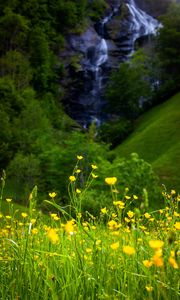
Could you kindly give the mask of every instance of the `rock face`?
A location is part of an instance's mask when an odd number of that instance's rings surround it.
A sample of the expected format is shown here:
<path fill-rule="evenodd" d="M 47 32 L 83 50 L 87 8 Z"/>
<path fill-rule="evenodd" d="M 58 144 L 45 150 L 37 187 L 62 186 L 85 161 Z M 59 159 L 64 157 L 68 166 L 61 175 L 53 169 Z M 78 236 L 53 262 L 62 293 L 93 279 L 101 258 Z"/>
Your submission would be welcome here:
<path fill-rule="evenodd" d="M 100 42 L 101 38 L 97 33 L 93 27 L 89 27 L 87 30 L 87 31 L 80 35 L 73 35 L 73 34 L 69 36 L 69 42 L 71 46 L 74 51 L 78 51 L 85 55 L 86 55 L 87 51 L 88 48 L 92 47 L 96 47 L 96 45 Z"/>
<path fill-rule="evenodd" d="M 102 110 L 104 104 L 103 95 L 105 85 L 107 81 L 110 69 L 115 68 L 119 65 L 119 63 L 128 59 L 134 50 L 134 43 L 138 38 L 155 34 L 159 24 L 154 18 L 139 8 L 134 0 L 109 0 L 110 9 L 108 10 L 107 15 L 93 26 L 90 26 L 82 35 L 70 35 L 68 39 L 68 51 L 65 53 L 71 57 L 66 60 L 71 61 L 69 68 L 70 76 L 72 80 L 70 84 L 69 91 L 70 99 L 67 99 L 65 104 L 68 112 L 74 119 L 84 127 L 86 127 L 94 120 L 98 123 L 104 118 Z"/>
<path fill-rule="evenodd" d="M 154 0 L 137 0 L 135 1 L 138 7 L 146 12 L 151 15 L 155 17 L 159 17 L 158 16 L 165 13 L 167 9 L 167 8 L 172 1 L 173 3 L 173 0 L 158 0 L 160 1 Z"/>

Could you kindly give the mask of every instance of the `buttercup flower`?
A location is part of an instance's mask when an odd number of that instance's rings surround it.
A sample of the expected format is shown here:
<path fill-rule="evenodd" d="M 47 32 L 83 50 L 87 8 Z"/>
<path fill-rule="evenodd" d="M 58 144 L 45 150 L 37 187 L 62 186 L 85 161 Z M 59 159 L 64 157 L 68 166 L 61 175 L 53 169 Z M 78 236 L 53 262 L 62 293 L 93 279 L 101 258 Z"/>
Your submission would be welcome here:
<path fill-rule="evenodd" d="M 84 159 L 83 158 L 83 156 L 79 155 L 77 155 L 77 159 L 80 160 Z"/>
<path fill-rule="evenodd" d="M 119 208 L 119 209 L 123 209 L 125 207 L 125 203 L 122 201 L 113 201 L 113 204 Z"/>
<path fill-rule="evenodd" d="M 149 241 L 149 245 L 152 249 L 156 249 L 155 250 L 163 247 L 164 243 L 163 241 L 159 240 L 151 240 Z"/>
<path fill-rule="evenodd" d="M 103 214 L 107 214 L 108 211 L 106 207 L 105 207 L 101 209 L 101 213 Z"/>
<path fill-rule="evenodd" d="M 128 211 L 127 214 L 129 218 L 133 218 L 134 214 L 134 212 L 132 211 Z"/>
<path fill-rule="evenodd" d="M 159 267 L 163 267 L 163 260 L 161 256 L 162 256 L 162 252 L 160 248 L 159 250 L 155 252 L 154 256 L 152 257 L 152 261 L 155 266 Z"/>
<path fill-rule="evenodd" d="M 69 179 L 72 183 L 73 182 L 76 180 L 75 176 L 71 175 L 70 177 L 69 175 Z"/>
<path fill-rule="evenodd" d="M 153 262 L 149 260 L 144 260 L 143 263 L 144 266 L 148 268 L 150 268 L 153 264 Z"/>
<path fill-rule="evenodd" d="M 153 291 L 153 287 L 151 286 L 147 286 L 145 287 L 147 291 L 148 292 L 152 292 Z"/>
<path fill-rule="evenodd" d="M 29 215 L 26 213 L 21 213 L 21 215 L 24 219 L 25 218 Z"/>
<path fill-rule="evenodd" d="M 5 200 L 9 203 L 13 200 L 8 198 Z"/>
<path fill-rule="evenodd" d="M 135 250 L 134 247 L 130 246 L 123 246 L 123 252 L 128 255 L 134 255 L 135 254 Z"/>
<path fill-rule="evenodd" d="M 175 230 L 180 230 L 180 222 L 176 222 L 174 225 L 174 227 L 177 229 Z"/>
<path fill-rule="evenodd" d="M 119 247 L 119 242 L 117 242 L 110 245 L 110 246 L 112 250 L 117 250 Z"/>
<path fill-rule="evenodd" d="M 148 219 L 152 216 L 148 213 L 145 213 L 144 215 L 146 219 Z"/>
<path fill-rule="evenodd" d="M 59 238 L 55 229 L 52 228 L 47 231 L 47 235 L 50 241 L 55 244 L 56 243 L 59 241 Z"/>
<path fill-rule="evenodd" d="M 96 165 L 92 164 L 91 166 L 93 170 L 94 168 L 94 170 L 98 168 Z"/>
<path fill-rule="evenodd" d="M 169 260 L 169 264 L 175 269 L 179 269 L 179 267 L 174 257 L 172 256 L 170 256 L 168 262 Z"/>
<path fill-rule="evenodd" d="M 54 197 L 58 194 L 54 192 L 51 193 L 49 193 L 49 196 L 52 198 L 56 198 Z"/>
<path fill-rule="evenodd" d="M 75 231 L 75 221 L 73 220 L 69 220 L 71 221 L 67 221 L 67 222 L 64 226 L 64 228 L 67 234 L 73 235 Z"/>
<path fill-rule="evenodd" d="M 117 182 L 117 178 L 115 177 L 107 177 L 106 179 L 105 177 L 105 182 L 109 185 L 113 185 Z"/>
<path fill-rule="evenodd" d="M 99 176 L 93 173 L 91 175 L 94 179 L 98 177 Z"/>

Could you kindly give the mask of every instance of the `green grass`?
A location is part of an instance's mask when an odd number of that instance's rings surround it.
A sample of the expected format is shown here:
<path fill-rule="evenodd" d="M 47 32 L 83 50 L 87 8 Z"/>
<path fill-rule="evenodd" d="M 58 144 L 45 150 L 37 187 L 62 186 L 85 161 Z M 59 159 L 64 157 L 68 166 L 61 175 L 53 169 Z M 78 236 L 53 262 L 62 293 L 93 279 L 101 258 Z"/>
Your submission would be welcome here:
<path fill-rule="evenodd" d="M 114 300 L 118 299 L 137 300 L 143 299 L 152 300 L 178 300 L 180 295 L 179 290 L 179 255 L 178 246 L 180 223 L 178 209 L 180 197 L 173 191 L 169 194 L 164 193 L 165 201 L 165 206 L 148 214 L 144 209 L 140 210 L 135 209 L 129 210 L 130 199 L 125 198 L 115 202 L 117 196 L 116 189 L 116 181 L 114 177 L 108 178 L 110 207 L 101 209 L 96 216 L 81 214 L 79 203 L 81 198 L 75 195 L 75 181 L 70 181 L 70 187 L 71 211 L 76 212 L 75 219 L 56 204 L 54 196 L 49 204 L 56 208 L 55 213 L 51 214 L 45 219 L 38 213 L 33 192 L 29 204 L 29 211 L 23 214 L 21 213 L 18 218 L 14 211 L 13 200 L 8 204 L 10 213 L 6 215 L 0 213 L 0 280 L 1 284 L 0 299 L 51 300 L 68 299 L 77 300 L 101 300 Z M 81 191 L 86 193 L 87 189 Z"/>
<path fill-rule="evenodd" d="M 165 185 L 169 188 L 175 188 L 179 190 L 180 186 L 179 170 L 180 160 L 180 93 L 179 93 L 166 102 L 152 109 L 139 118 L 136 125 L 135 131 L 120 145 L 113 151 L 117 156 L 128 157 L 130 153 L 134 152 L 138 153 L 141 158 L 152 164 L 153 168 L 160 178 L 160 183 Z"/>

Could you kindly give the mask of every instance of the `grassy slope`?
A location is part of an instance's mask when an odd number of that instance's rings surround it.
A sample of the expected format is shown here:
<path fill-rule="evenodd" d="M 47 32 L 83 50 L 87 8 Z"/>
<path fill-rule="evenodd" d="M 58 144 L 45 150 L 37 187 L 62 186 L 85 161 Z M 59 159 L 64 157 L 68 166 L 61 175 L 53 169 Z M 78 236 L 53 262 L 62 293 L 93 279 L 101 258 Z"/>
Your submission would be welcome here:
<path fill-rule="evenodd" d="M 179 176 L 180 158 L 180 93 L 179 93 L 166 102 L 152 109 L 139 118 L 136 127 L 135 131 L 120 145 L 114 150 L 115 154 L 119 156 L 123 156 L 127 157 L 130 153 L 134 152 L 138 153 L 140 157 L 147 161 L 151 163 L 153 167 L 156 172 L 160 177 L 161 184 L 165 184 L 169 188 L 176 188 L 180 192 L 180 180 Z"/>

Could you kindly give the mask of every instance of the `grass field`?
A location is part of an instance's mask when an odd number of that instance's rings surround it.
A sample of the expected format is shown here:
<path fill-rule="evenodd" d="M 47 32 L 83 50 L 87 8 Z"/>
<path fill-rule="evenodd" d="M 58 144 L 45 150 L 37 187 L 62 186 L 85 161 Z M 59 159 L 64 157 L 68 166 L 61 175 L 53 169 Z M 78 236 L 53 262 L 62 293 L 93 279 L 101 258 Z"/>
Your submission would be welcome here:
<path fill-rule="evenodd" d="M 119 146 L 113 151 L 117 156 L 128 157 L 130 153 L 134 152 L 138 153 L 140 157 L 147 161 L 151 163 L 153 167 L 156 172 L 160 177 L 160 183 L 165 185 L 169 188 L 175 188 L 179 190 L 180 188 L 179 165 L 180 167 L 180 94 L 177 94 L 168 101 L 152 109 L 139 118 L 136 125 L 135 131 Z"/>
<path fill-rule="evenodd" d="M 37 208 L 37 188 L 35 187 L 30 195 L 27 210 L 15 206 L 12 199 L 4 199 L 2 193 L 0 201 L 0 299 L 45 300 L 69 300 L 89 300 L 104 299 L 115 300 L 119 299 L 136 300 L 146 299 L 153 300 L 178 300 L 180 295 L 179 266 L 180 255 L 179 246 L 179 232 L 180 228 L 179 215 L 179 208 L 180 196 L 173 189 L 169 194 L 165 192 L 161 195 L 165 200 L 165 206 L 153 211 L 146 211 L 145 207 L 140 209 L 135 206 L 131 206 L 132 201 L 138 202 L 138 195 L 130 196 L 126 195 L 119 200 L 116 187 L 117 177 L 111 177 L 105 178 L 105 183 L 109 188 L 109 207 L 102 207 L 96 217 L 87 212 L 81 213 L 81 205 L 86 197 L 88 182 L 87 180 L 84 190 L 78 190 L 76 186 L 79 174 L 74 172 L 69 178 L 69 191 L 70 203 L 68 210 L 59 206 L 56 192 L 49 193 L 49 200 L 44 201 L 54 210 L 45 219 Z M 1 211 L 3 202 L 4 213 Z"/>

